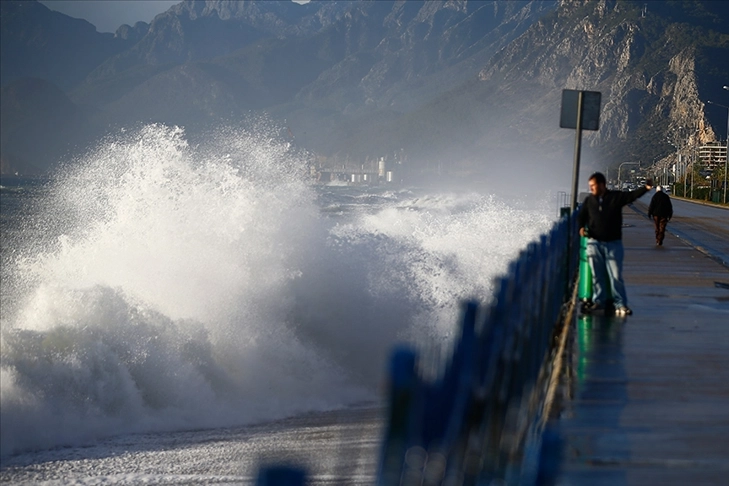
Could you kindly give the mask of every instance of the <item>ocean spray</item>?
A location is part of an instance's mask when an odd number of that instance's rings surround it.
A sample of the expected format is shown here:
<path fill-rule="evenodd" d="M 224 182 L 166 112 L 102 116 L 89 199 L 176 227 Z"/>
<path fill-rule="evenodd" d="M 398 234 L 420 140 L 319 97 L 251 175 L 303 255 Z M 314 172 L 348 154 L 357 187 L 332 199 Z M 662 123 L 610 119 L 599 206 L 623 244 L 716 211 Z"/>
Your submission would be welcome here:
<path fill-rule="evenodd" d="M 1 445 L 3 455 L 27 449 L 79 443 L 119 433 L 237 425 L 379 399 L 387 355 L 395 341 L 447 344 L 453 337 L 461 299 L 490 300 L 491 282 L 524 245 L 552 224 L 548 204 L 522 210 L 493 195 L 426 194 L 406 189 L 345 190 L 333 196 L 344 210 L 319 207 L 318 202 L 327 189 L 310 185 L 307 155 L 280 138 L 275 127 L 261 123 L 252 129 L 223 128 L 191 145 L 180 128 L 153 125 L 111 137 L 61 171 L 36 210 L 37 219 L 27 222 L 26 240 L 13 242 L 13 258 L 3 269 L 3 302 L 13 303 L 2 317 Z"/>

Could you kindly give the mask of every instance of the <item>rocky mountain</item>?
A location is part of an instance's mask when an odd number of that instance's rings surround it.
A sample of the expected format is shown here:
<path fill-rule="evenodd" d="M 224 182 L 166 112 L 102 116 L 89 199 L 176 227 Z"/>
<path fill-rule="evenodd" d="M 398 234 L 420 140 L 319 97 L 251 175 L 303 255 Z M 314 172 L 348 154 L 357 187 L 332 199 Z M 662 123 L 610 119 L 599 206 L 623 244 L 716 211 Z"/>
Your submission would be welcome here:
<path fill-rule="evenodd" d="M 558 128 L 562 89 L 599 90 L 602 94 L 601 128 L 596 132 L 585 132 L 583 150 L 592 169 L 616 168 L 622 162 L 640 162 L 645 166 L 676 151 L 676 147 L 725 137 L 726 113 L 706 105 L 709 99 L 727 105 L 727 93 L 721 89 L 729 79 L 729 33 L 727 21 L 729 9 L 724 2 L 667 2 L 583 1 L 561 1 L 557 8 L 532 24 L 528 30 L 492 57 L 478 72 L 476 77 L 442 95 L 426 106 L 392 121 L 388 127 L 380 127 L 379 145 L 394 147 L 398 142 L 414 157 L 436 166 L 437 161 L 451 160 L 453 171 L 473 172 L 482 169 L 492 177 L 523 171 L 538 177 L 549 177 L 554 164 L 540 164 L 546 160 L 564 160 L 565 177 L 569 177 L 575 131 Z M 379 136 L 372 131 L 367 131 L 363 140 Z"/>
<path fill-rule="evenodd" d="M 2 61 L 2 69 L 0 73 L 0 84 L 4 85 L 25 77 L 41 78 L 53 83 L 66 91 L 80 82 L 95 68 L 106 59 L 132 46 L 135 40 L 133 37 L 122 37 L 98 33 L 93 25 L 82 19 L 75 19 L 54 11 L 35 1 L 2 1 L 0 5 L 0 57 Z"/>
<path fill-rule="evenodd" d="M 255 112 L 266 112 L 289 128 L 300 145 L 324 157 L 376 157 L 397 152 L 407 154 L 412 169 L 496 174 L 522 166 L 533 169 L 539 159 L 571 160 L 573 131 L 558 128 L 561 93 L 564 88 L 601 91 L 603 103 L 600 131 L 585 133 L 587 158 L 599 168 L 630 160 L 648 161 L 668 154 L 688 138 L 705 141 L 724 136 L 725 112 L 707 108 L 707 99 L 721 100 L 729 77 L 728 7 L 725 2 L 701 1 L 642 2 L 618 0 L 516 1 L 504 0 L 312 1 L 302 6 L 289 1 L 186 0 L 147 23 L 121 27 L 112 38 L 88 30 L 91 25 L 72 19 L 56 20 L 54 26 L 83 44 L 95 44 L 89 56 L 76 45 L 58 43 L 60 68 L 45 76 L 49 60 L 20 54 L 32 50 L 34 38 L 50 38 L 53 31 L 46 19 L 52 14 L 36 1 L 2 1 L 3 72 L 14 73 L 2 85 L 28 74 L 55 83 L 85 120 L 80 126 L 104 127 L 151 121 L 185 125 L 190 132 L 221 120 L 235 121 Z M 18 106 L 17 90 L 2 89 L 3 132 L 19 123 L 5 106 Z M 22 157 L 10 138 L 3 136 L 3 157 Z M 93 132 L 79 128 L 78 140 L 87 140 Z"/>
<path fill-rule="evenodd" d="M 522 32 L 552 4 L 548 2 L 461 1 L 435 2 L 336 2 L 316 1 L 302 6 L 289 2 L 232 2 L 197 2 L 188 0 L 154 19 L 147 34 L 137 45 L 100 65 L 70 96 L 79 103 L 101 106 L 118 115 L 126 122 L 139 119 L 172 122 L 189 126 L 219 118 L 231 119 L 238 113 L 264 108 L 293 124 L 296 134 L 323 133 L 308 127 L 357 126 L 362 116 L 381 111 L 400 113 L 413 108 L 473 76 L 478 66 Z M 342 139 L 337 133 L 301 141 L 318 150 L 331 150 L 328 140 Z"/>
<path fill-rule="evenodd" d="M 715 126 L 724 135 L 721 113 L 707 110 L 706 100 L 725 98 L 722 88 L 729 79 L 729 8 L 724 2 L 661 2 L 587 1 L 562 1 L 557 10 L 533 25 L 528 32 L 497 55 L 479 74 L 479 82 L 494 86 L 499 97 L 515 92 L 542 92 L 539 103 L 526 105 L 511 118 L 514 127 L 522 134 L 533 133 L 541 137 L 550 136 L 540 118 L 527 116 L 527 112 L 537 111 L 539 105 L 557 105 L 561 88 L 596 90 L 602 92 L 601 129 L 587 136 L 588 144 L 599 151 L 603 167 L 614 161 L 642 161 L 646 166 L 655 158 L 673 151 L 671 136 L 681 127 L 694 129 L 687 136 L 702 143 L 716 138 Z"/>
<path fill-rule="evenodd" d="M 127 107 L 136 106 L 146 109 L 141 98 L 154 97 L 153 87 L 171 81 L 183 86 L 188 79 L 192 84 L 205 84 L 219 72 L 220 79 L 211 79 L 219 87 L 225 87 L 239 80 L 229 80 L 229 73 L 237 77 L 237 72 L 227 73 L 228 60 L 214 61 L 220 57 L 225 57 L 236 51 L 244 51 L 242 62 L 249 62 L 244 52 L 261 51 L 254 56 L 275 61 L 270 55 L 275 55 L 284 62 L 296 59 L 290 55 L 280 56 L 281 52 L 266 52 L 269 44 L 279 41 L 294 45 L 300 40 L 312 35 L 338 18 L 350 6 L 350 2 L 318 2 L 316 6 L 296 4 L 290 1 L 262 1 L 244 0 L 238 1 L 214 0 L 202 1 L 186 0 L 156 17 L 143 37 L 130 49 L 109 58 L 95 69 L 73 93 L 72 97 L 82 103 L 101 105 L 113 103 Z M 206 98 L 210 92 L 193 90 L 179 93 L 184 98 L 195 97 Z M 253 75 L 262 66 L 249 64 L 243 69 Z M 194 108 L 187 118 L 197 118 L 199 114 Z M 249 99 L 242 99 L 243 106 L 248 106 Z M 139 117 L 144 119 L 147 114 L 141 113 Z M 254 110 L 261 106 L 249 106 Z M 147 100 L 158 106 L 154 100 Z"/>

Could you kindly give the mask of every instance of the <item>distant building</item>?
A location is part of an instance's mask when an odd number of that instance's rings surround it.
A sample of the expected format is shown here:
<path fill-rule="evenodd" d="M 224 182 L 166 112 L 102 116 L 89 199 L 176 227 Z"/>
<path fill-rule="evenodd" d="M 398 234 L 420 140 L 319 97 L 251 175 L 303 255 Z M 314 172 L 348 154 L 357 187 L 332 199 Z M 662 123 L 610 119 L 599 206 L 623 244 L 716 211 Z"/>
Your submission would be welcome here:
<path fill-rule="evenodd" d="M 401 170 L 406 157 L 403 150 L 383 156 L 367 157 L 363 161 L 353 160 L 347 155 L 343 159 L 337 153 L 330 157 L 316 156 L 313 161 L 311 167 L 312 178 L 319 183 L 328 184 L 333 183 L 351 185 L 376 185 L 386 183 L 402 182 L 402 175 Z"/>
<path fill-rule="evenodd" d="M 707 142 L 699 147 L 699 160 L 701 165 L 707 170 L 712 171 L 717 167 L 723 167 L 727 158 L 727 149 L 726 144 L 719 142 Z"/>

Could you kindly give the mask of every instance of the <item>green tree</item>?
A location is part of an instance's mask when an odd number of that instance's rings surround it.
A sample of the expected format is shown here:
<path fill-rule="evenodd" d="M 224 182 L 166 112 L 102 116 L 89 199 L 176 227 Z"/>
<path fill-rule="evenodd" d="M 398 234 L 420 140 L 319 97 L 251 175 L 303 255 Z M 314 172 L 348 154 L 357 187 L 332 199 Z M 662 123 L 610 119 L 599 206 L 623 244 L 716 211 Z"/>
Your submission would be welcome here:
<path fill-rule="evenodd" d="M 711 174 L 711 186 L 713 191 L 719 191 L 719 201 L 724 203 L 729 202 L 729 193 L 727 196 L 727 201 L 724 201 L 724 185 L 726 180 L 726 164 L 718 164 L 713 170 Z M 729 186 L 726 190 L 729 191 Z"/>

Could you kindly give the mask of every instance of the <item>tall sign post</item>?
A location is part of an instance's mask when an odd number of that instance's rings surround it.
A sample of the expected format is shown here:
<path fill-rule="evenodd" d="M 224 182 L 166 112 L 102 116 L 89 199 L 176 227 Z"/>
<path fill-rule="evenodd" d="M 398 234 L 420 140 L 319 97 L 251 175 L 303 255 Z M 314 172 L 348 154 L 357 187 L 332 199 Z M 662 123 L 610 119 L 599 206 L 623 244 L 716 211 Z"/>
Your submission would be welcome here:
<path fill-rule="evenodd" d="M 560 128 L 571 128 L 576 130 L 573 170 L 572 191 L 570 210 L 570 219 L 574 214 L 577 204 L 582 130 L 598 130 L 601 99 L 601 93 L 592 91 L 563 90 L 560 121 Z M 580 256 L 578 296 L 582 302 L 592 301 L 592 278 L 586 252 L 586 237 L 580 237 Z M 568 246 L 568 251 L 571 255 L 576 235 L 570 235 Z M 571 221 L 570 223 L 570 234 L 575 226 Z M 569 274 L 572 275 L 573 269 L 569 267 Z"/>
<path fill-rule="evenodd" d="M 592 130 L 594 131 L 599 129 L 599 117 L 601 105 L 601 93 L 592 91 L 567 90 L 563 90 L 560 121 L 560 128 L 570 128 L 576 130 L 573 170 L 572 193 L 570 211 L 573 213 L 577 205 L 577 195 L 579 179 L 579 173 L 582 130 Z"/>

